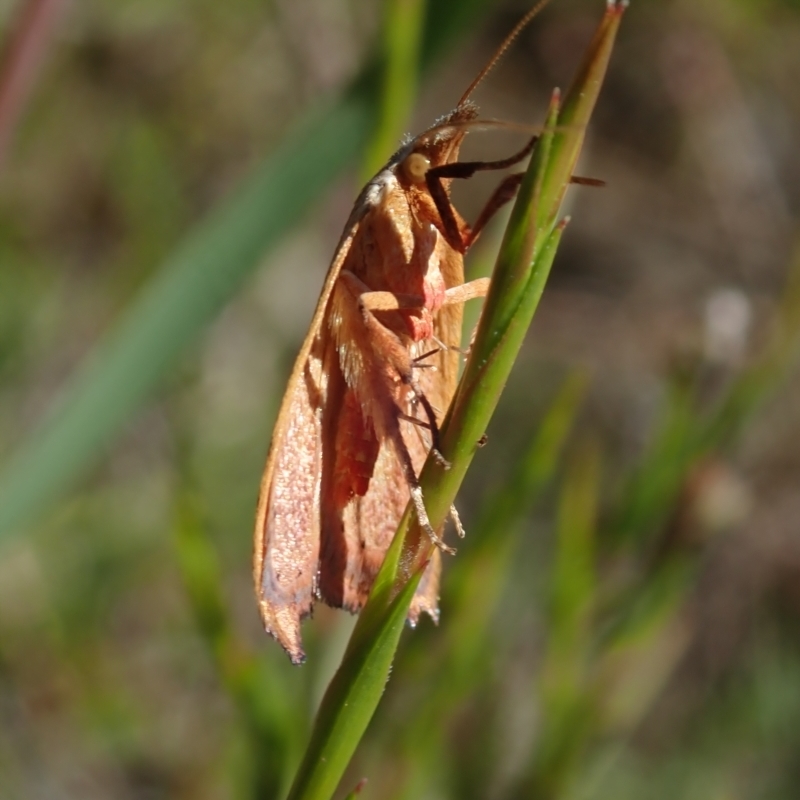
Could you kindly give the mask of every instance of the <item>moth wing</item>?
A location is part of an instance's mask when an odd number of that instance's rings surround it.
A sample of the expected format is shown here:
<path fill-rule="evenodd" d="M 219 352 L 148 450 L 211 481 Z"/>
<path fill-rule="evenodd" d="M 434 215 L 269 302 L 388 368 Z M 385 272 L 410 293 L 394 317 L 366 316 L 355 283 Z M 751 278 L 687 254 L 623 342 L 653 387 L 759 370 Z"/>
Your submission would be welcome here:
<path fill-rule="evenodd" d="M 259 609 L 265 629 L 281 644 L 296 665 L 304 660 L 300 631 L 300 621 L 310 614 L 316 594 L 320 533 L 319 497 L 322 468 L 321 418 L 328 391 L 327 379 L 323 367 L 323 323 L 330 296 L 366 208 L 363 202 L 357 202 L 334 256 L 307 334 L 296 360 L 280 407 L 260 488 L 254 535 L 254 582 Z"/>
<path fill-rule="evenodd" d="M 366 493 L 356 496 L 342 508 L 334 499 L 335 493 L 330 490 L 330 476 L 326 474 L 322 492 L 323 556 L 321 560 L 320 588 L 323 599 L 331 605 L 357 612 L 364 604 L 410 496 L 407 480 L 392 443 L 386 440 L 380 442 Z M 437 420 L 442 421 L 454 393 L 458 374 L 459 352 L 453 349 L 440 351 L 424 361 L 431 368 L 419 370 L 417 381 L 426 397 L 437 411 Z M 438 619 L 438 591 L 441 562 L 439 551 L 434 551 L 427 571 L 411 604 L 409 619 L 414 623 L 423 611 Z M 348 430 L 354 439 L 369 438 L 371 424 L 367 416 L 354 425 L 351 406 L 346 424 L 335 403 L 330 403 L 324 424 L 329 429 L 325 441 L 335 442 L 337 432 Z M 462 306 L 452 305 L 441 308 L 434 319 L 434 333 L 438 339 L 456 347 L 460 345 Z M 401 433 L 416 473 L 420 472 L 430 449 L 430 439 L 419 426 L 403 420 L 400 424 Z M 447 288 L 463 284 L 463 258 L 442 241 L 439 255 L 440 265 Z M 332 352 L 329 373 L 334 381 L 344 382 Z M 420 354 L 437 347 L 433 342 L 420 342 L 418 347 Z M 422 422 L 427 420 L 419 407 L 417 413 Z"/>

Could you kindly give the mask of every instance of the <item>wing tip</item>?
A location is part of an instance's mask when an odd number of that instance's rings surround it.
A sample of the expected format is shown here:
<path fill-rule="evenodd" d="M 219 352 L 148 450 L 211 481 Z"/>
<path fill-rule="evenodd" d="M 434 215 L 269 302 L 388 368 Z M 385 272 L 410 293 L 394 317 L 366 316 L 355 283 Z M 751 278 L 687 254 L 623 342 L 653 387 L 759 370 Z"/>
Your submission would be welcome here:
<path fill-rule="evenodd" d="M 302 646 L 302 640 L 300 632 L 300 625 L 301 615 L 293 607 L 284 607 L 277 610 L 269 607 L 263 600 L 259 605 L 265 630 L 278 642 L 287 654 L 293 665 L 298 666 L 305 662 L 306 656 Z"/>

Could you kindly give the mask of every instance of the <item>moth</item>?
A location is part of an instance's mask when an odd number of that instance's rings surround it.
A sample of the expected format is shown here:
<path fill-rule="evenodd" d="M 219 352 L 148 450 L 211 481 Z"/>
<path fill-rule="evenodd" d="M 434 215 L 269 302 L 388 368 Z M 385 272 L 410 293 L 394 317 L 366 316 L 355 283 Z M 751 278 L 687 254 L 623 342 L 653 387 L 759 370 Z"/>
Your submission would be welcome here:
<path fill-rule="evenodd" d="M 470 95 L 537 10 L 537 6 L 520 21 L 451 111 L 418 136 L 408 139 L 359 194 L 335 251 L 311 324 L 294 366 L 277 419 L 261 484 L 255 525 L 254 582 L 264 628 L 282 645 L 295 665 L 303 662 L 300 621 L 311 613 L 315 600 L 356 612 L 363 606 L 400 518 L 410 499 L 422 526 L 437 545 L 409 610 L 412 624 L 423 612 L 437 620 L 441 549 L 449 550 L 429 522 L 417 477 L 430 450 L 437 452 L 438 429 L 454 393 L 458 374 L 463 302 L 486 295 L 488 279 L 464 282 L 463 256 L 498 209 L 515 196 L 523 173 L 505 175 L 472 226 L 463 219 L 450 200 L 450 183 L 484 170 L 503 170 L 522 162 L 534 148 L 534 136 L 522 150 L 503 160 L 458 162 L 460 146 L 469 129 L 482 126 Z"/>

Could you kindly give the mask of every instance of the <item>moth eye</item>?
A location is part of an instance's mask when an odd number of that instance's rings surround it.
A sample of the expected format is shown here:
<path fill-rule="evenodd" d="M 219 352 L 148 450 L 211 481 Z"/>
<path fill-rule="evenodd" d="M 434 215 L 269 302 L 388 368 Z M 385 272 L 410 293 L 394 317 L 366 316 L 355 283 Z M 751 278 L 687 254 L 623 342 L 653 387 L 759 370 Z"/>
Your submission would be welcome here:
<path fill-rule="evenodd" d="M 430 160 L 419 152 L 413 152 L 407 156 L 403 162 L 403 168 L 406 175 L 414 184 L 423 184 L 425 181 L 425 175 L 430 167 Z"/>

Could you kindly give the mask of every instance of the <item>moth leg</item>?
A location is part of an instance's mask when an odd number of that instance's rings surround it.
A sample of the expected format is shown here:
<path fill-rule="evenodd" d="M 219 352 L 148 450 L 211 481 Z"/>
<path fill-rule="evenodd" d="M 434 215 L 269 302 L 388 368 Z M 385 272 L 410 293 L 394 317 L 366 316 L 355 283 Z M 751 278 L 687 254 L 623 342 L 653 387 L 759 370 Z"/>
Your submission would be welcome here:
<path fill-rule="evenodd" d="M 461 522 L 460 517 L 457 510 L 455 506 L 451 504 L 449 511 L 449 514 L 455 526 L 458 537 L 462 539 L 465 538 L 466 533 Z"/>
<path fill-rule="evenodd" d="M 479 278 L 464 284 L 459 285 L 446 290 L 443 305 L 451 305 L 460 304 L 472 299 L 486 296 L 488 292 L 490 284 L 490 278 Z M 470 337 L 469 347 L 464 348 L 447 345 L 434 339 L 445 350 L 455 350 L 465 357 L 468 356 L 477 330 L 477 324 Z"/>
<path fill-rule="evenodd" d="M 431 452 L 436 461 L 446 470 L 451 469 L 451 464 L 443 455 L 441 451 L 441 441 L 439 428 L 433 408 L 425 395 L 417 388 L 411 387 L 414 394 L 414 402 L 419 401 L 423 407 L 429 420 L 428 428 L 431 430 Z"/>
<path fill-rule="evenodd" d="M 394 362 L 402 381 L 409 386 L 415 397 L 423 407 L 429 420 L 432 437 L 432 452 L 434 457 L 443 468 L 450 469 L 450 463 L 442 456 L 439 429 L 434 412 L 427 398 L 413 378 L 413 369 L 436 368 L 431 365 L 418 364 L 419 361 L 438 352 L 433 351 L 417 358 L 409 359 L 406 349 L 399 345 L 394 334 L 383 326 L 374 316 L 373 312 L 406 309 L 418 309 L 424 306 L 424 298 L 418 295 L 404 294 L 371 290 L 353 274 L 343 272 L 342 276 L 352 284 L 354 290 L 361 289 L 357 296 L 362 317 L 370 329 L 374 331 L 380 329 L 380 338 L 391 343 L 391 350 L 400 347 L 402 363 Z M 460 291 L 458 296 L 448 297 L 446 292 L 444 304 L 462 303 L 469 299 L 485 295 L 486 290 L 482 288 L 481 281 L 485 280 L 488 288 L 488 279 L 481 279 L 454 288 Z"/>
<path fill-rule="evenodd" d="M 448 344 L 439 338 L 435 334 L 430 337 L 437 346 L 433 349 L 421 355 L 417 356 L 413 359 L 413 365 L 415 369 L 437 369 L 436 365 L 431 365 L 420 363 L 426 359 L 437 355 L 442 352 L 456 352 L 462 355 L 467 355 L 466 351 L 460 347 Z"/>
<path fill-rule="evenodd" d="M 411 415 L 401 415 L 408 421 L 421 427 L 425 428 L 431 432 L 431 442 L 426 444 L 435 459 L 445 470 L 449 470 L 452 465 L 442 454 L 440 429 L 436 421 L 436 411 L 422 392 L 412 388 L 414 395 L 412 403 L 415 407 L 418 401 L 425 407 L 430 422 L 426 423 Z M 439 347 L 414 358 L 412 362 L 412 369 L 437 369 L 436 365 L 421 364 L 420 361 L 435 355 L 444 350 L 454 349 L 440 342 L 434 338 Z"/>
<path fill-rule="evenodd" d="M 400 412 L 399 416 L 401 419 L 420 428 L 430 431 L 431 429 L 430 424 L 411 415 Z"/>
<path fill-rule="evenodd" d="M 606 181 L 601 179 L 573 175 L 570 179 L 571 184 L 601 188 L 606 186 Z"/>
<path fill-rule="evenodd" d="M 487 295 L 490 284 L 490 279 L 486 277 L 476 279 L 466 283 L 458 285 L 446 290 L 443 305 L 461 304 L 473 299 L 485 297 Z"/>
<path fill-rule="evenodd" d="M 472 227 L 467 247 L 471 246 L 486 225 L 501 207 L 515 198 L 524 177 L 523 171 L 506 176 L 496 188 L 485 205 Z"/>
<path fill-rule="evenodd" d="M 437 345 L 437 347 L 413 358 L 412 363 L 412 367 L 416 369 L 431 369 L 435 370 L 438 368 L 435 365 L 422 363 L 427 359 L 436 355 L 444 350 L 450 349 L 448 347 L 434 336 L 433 340 Z"/>
<path fill-rule="evenodd" d="M 419 437 L 425 447 L 427 447 L 435 459 L 445 470 L 449 470 L 452 466 L 450 462 L 445 459 L 441 452 L 440 433 L 438 426 L 434 426 L 412 415 L 406 414 L 401 412 L 398 417 L 413 425 L 418 429 Z M 431 436 L 431 441 L 426 441 L 419 430 L 420 428 L 430 432 Z"/>
<path fill-rule="evenodd" d="M 359 301 L 365 309 L 371 312 L 378 311 L 392 311 L 406 309 L 418 309 L 424 307 L 424 298 L 418 295 L 395 293 L 384 291 L 372 291 L 355 276 L 351 274 L 347 279 L 363 290 L 359 296 Z M 488 292 L 490 282 L 489 278 L 484 277 L 446 289 L 442 306 L 462 304 L 470 300 L 485 297 Z M 458 348 L 446 344 L 434 338 L 440 348 L 446 350 Z M 435 350 L 413 360 L 414 364 L 431 355 L 435 355 L 439 351 Z"/>
<path fill-rule="evenodd" d="M 456 550 L 445 543 L 438 535 L 433 528 L 425 508 L 422 490 L 412 464 L 410 455 L 400 432 L 399 424 L 395 424 L 391 433 L 391 437 L 394 445 L 410 490 L 410 497 L 415 509 L 419 524 L 436 547 L 449 554 L 454 555 Z"/>
<path fill-rule="evenodd" d="M 496 188 L 479 215 L 476 221 L 468 231 L 464 243 L 465 251 L 472 245 L 488 222 L 502 206 L 514 199 L 524 177 L 523 171 L 506 176 Z M 605 180 L 576 176 L 572 176 L 570 180 L 572 184 L 595 187 L 605 187 Z"/>
<path fill-rule="evenodd" d="M 445 238 L 449 245 L 463 254 L 475 240 L 482 229 L 497 211 L 514 197 L 522 180 L 522 173 L 516 173 L 505 178 L 490 197 L 474 226 L 459 225 L 451 202 L 442 180 L 455 178 L 466 179 L 472 177 L 477 171 L 506 169 L 519 163 L 530 154 L 538 139 L 535 135 L 522 150 L 506 159 L 486 162 L 457 162 L 432 168 L 425 175 L 426 185 L 439 213 Z"/>
<path fill-rule="evenodd" d="M 371 290 L 359 281 L 364 288 L 360 296 L 360 301 L 364 307 L 371 311 L 391 311 L 405 309 L 418 309 L 424 307 L 425 299 L 420 295 L 395 293 L 387 291 L 375 291 Z M 354 280 L 358 280 L 354 275 Z"/>
<path fill-rule="evenodd" d="M 435 371 L 438 368 L 434 365 L 430 365 L 419 362 L 443 352 L 456 352 L 462 355 L 466 355 L 466 352 L 461 348 L 454 345 L 449 345 L 433 334 L 430 339 L 438 346 L 413 359 L 413 365 L 415 369 L 431 369 Z"/>
<path fill-rule="evenodd" d="M 436 547 L 445 552 L 451 555 L 455 555 L 457 551 L 445 543 L 436 533 L 431 525 L 424 505 L 421 487 L 417 483 L 411 486 L 410 495 L 416 511 L 419 523 Z"/>

